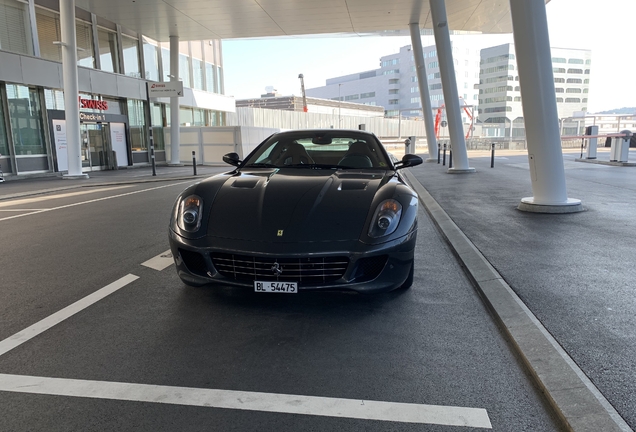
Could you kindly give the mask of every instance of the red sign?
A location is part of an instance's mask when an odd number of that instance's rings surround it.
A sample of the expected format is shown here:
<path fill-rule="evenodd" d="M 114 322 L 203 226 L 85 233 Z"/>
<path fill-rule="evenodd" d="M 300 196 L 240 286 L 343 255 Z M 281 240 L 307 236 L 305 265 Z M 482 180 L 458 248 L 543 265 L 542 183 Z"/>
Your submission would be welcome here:
<path fill-rule="evenodd" d="M 108 103 L 107 101 L 103 101 L 90 99 L 83 99 L 79 96 L 79 101 L 80 109 L 94 109 L 104 111 L 108 110 Z"/>

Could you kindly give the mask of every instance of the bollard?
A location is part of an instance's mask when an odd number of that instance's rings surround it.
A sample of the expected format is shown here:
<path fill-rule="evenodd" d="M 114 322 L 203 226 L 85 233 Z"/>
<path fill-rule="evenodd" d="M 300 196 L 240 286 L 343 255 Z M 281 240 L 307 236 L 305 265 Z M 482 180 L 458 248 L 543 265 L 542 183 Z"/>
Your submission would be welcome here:
<path fill-rule="evenodd" d="M 192 155 L 193 169 L 193 175 L 195 176 L 197 175 L 196 166 L 196 160 L 195 151 L 192 151 Z"/>
<path fill-rule="evenodd" d="M 437 145 L 438 146 L 437 157 L 437 164 L 440 164 L 441 150 L 441 146 L 439 142 Z"/>
<path fill-rule="evenodd" d="M 153 129 L 150 126 L 149 131 L 150 151 L 151 160 L 152 168 L 152 176 L 156 176 L 156 165 L 154 147 Z"/>
<path fill-rule="evenodd" d="M 449 169 L 453 167 L 452 149 L 452 146 L 449 150 Z"/>
<path fill-rule="evenodd" d="M 492 143 L 491 146 L 491 168 L 494 168 L 495 150 L 495 143 Z"/>
<path fill-rule="evenodd" d="M 442 165 L 445 166 L 446 164 L 446 148 L 447 146 L 445 142 L 443 145 L 443 161 Z"/>
<path fill-rule="evenodd" d="M 581 148 L 580 155 L 580 159 L 582 159 L 584 150 L 584 146 L 585 140 L 584 137 L 581 142 Z"/>

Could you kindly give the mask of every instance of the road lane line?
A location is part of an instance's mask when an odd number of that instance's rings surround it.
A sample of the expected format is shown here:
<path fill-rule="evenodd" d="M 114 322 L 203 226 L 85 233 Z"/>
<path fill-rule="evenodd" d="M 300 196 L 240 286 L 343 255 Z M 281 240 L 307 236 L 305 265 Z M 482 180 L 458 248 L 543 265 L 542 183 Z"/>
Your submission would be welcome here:
<path fill-rule="evenodd" d="M 0 202 L 0 207 L 8 207 L 21 204 L 28 204 L 37 202 L 48 201 L 48 200 L 65 198 L 83 195 L 100 192 L 115 190 L 133 187 L 129 185 L 123 186 L 117 186 L 113 187 L 97 188 L 61 194 L 40 196 L 38 197 L 18 199 L 19 200 L 6 201 Z"/>
<path fill-rule="evenodd" d="M 161 271 L 168 267 L 174 263 L 173 257 L 170 249 L 160 254 L 141 264 L 142 265 L 153 269 L 159 271 Z"/>
<path fill-rule="evenodd" d="M 151 188 L 106 197 L 65 205 L 48 209 L 39 210 L 24 214 L 11 216 L 3 218 L 0 218 L 0 222 L 2 221 L 9 220 L 41 213 L 51 211 L 63 209 L 96 202 L 117 198 L 136 194 L 159 189 L 170 187 L 182 184 L 191 182 L 189 179 L 188 181 L 184 181 L 167 185 Z"/>
<path fill-rule="evenodd" d="M 179 405 L 306 415 L 424 424 L 430 424 L 492 429 L 492 425 L 485 409 L 408 403 L 403 403 L 269 393 L 167 386 L 127 383 L 83 380 L 0 374 L 0 391 L 113 400 L 158 403 Z"/>
<path fill-rule="evenodd" d="M 36 211 L 47 210 L 49 209 L 45 209 L 39 208 L 41 209 L 36 209 L 30 208 L 32 209 L 0 209 L 0 212 L 31 212 Z"/>
<path fill-rule="evenodd" d="M 129 284 L 140 277 L 129 274 L 116 281 L 98 290 L 53 314 L 15 334 L 1 341 L 0 342 L 0 357 L 11 350 L 35 337 L 40 334 L 109 295 Z"/>

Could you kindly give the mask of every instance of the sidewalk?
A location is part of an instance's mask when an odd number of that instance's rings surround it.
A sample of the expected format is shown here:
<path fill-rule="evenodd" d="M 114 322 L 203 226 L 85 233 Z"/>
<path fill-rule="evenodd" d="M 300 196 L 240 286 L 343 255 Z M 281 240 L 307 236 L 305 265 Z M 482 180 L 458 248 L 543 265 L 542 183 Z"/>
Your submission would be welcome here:
<path fill-rule="evenodd" d="M 636 168 L 576 163 L 579 153 L 564 153 L 568 197 L 581 199 L 586 212 L 571 214 L 530 214 L 516 209 L 522 197 L 532 196 L 527 156 L 497 156 L 494 168 L 490 168 L 490 157 L 474 157 L 469 161 L 476 174 L 448 175 L 444 166 L 429 162 L 409 170 L 425 189 L 419 193 L 421 197 L 429 193 L 432 197 L 429 207 L 442 206 L 439 210 L 429 208 L 429 212 L 450 242 L 446 230 L 454 225 L 460 230 L 455 236 L 467 239 L 456 251 L 458 257 L 467 252 L 484 255 L 485 263 L 479 263 L 484 273 L 471 275 L 479 288 L 502 284 L 510 287 L 562 348 L 632 428 L 636 427 L 636 272 L 636 258 L 633 235 L 636 230 Z M 582 383 L 574 384 L 547 396 L 553 401 L 571 390 L 570 398 L 555 405 L 570 411 L 579 427 L 573 430 L 609 430 L 594 423 L 599 419 L 588 407 L 582 395 L 587 392 Z M 521 356 L 541 379 L 559 381 L 565 372 L 552 369 L 558 359 L 540 355 L 536 344 L 526 350 L 520 345 Z M 492 313 L 503 322 L 518 313 L 503 309 Z M 463 262 L 469 270 L 476 262 Z M 443 220 L 444 213 L 449 216 L 448 222 Z M 513 327 L 509 332 L 522 330 Z"/>
<path fill-rule="evenodd" d="M 79 188 L 84 187 L 92 187 L 110 184 L 140 183 L 197 178 L 205 178 L 220 172 L 227 171 L 231 168 L 228 164 L 224 166 L 197 166 L 197 177 L 193 176 L 193 166 L 172 167 L 168 166 L 157 166 L 156 171 L 156 176 L 152 176 L 152 167 L 145 167 L 130 169 L 96 171 L 88 173 L 89 179 L 73 180 L 64 180 L 61 176 L 55 175 L 34 178 L 12 179 L 0 184 L 0 200 Z"/>

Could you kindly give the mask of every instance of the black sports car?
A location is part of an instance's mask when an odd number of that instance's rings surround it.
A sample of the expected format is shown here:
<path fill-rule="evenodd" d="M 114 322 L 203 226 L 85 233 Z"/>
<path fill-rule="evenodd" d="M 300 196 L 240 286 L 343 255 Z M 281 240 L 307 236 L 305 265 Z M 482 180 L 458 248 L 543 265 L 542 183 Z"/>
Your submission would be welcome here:
<path fill-rule="evenodd" d="M 399 169 L 423 163 L 416 155 L 407 155 L 395 164 L 375 135 L 363 131 L 327 129 L 281 132 L 270 136 L 243 160 L 235 152 L 224 155 L 224 162 L 237 167 L 232 171 L 211 177 L 186 189 L 176 200 L 170 221 L 169 239 L 178 274 L 185 284 L 193 286 L 208 284 L 251 287 L 256 291 L 293 293 L 310 289 L 342 289 L 370 292 L 407 288 L 412 284 L 417 226 L 418 200 L 416 193 L 404 182 Z"/>

